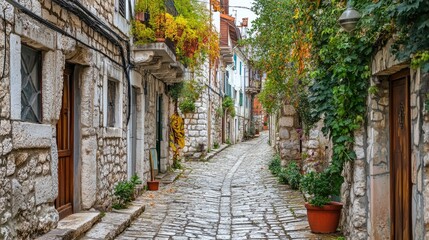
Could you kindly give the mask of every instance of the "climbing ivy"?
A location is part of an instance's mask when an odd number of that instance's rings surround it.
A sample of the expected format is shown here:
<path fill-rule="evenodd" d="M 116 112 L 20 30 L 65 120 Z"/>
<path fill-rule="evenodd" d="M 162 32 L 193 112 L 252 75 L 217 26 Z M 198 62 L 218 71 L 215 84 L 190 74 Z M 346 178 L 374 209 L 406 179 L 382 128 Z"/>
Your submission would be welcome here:
<path fill-rule="evenodd" d="M 301 107 L 300 115 L 305 116 L 306 125 L 310 126 L 323 117 L 324 125 L 324 133 L 330 137 L 333 143 L 333 158 L 329 167 L 325 171 L 335 182 L 332 186 L 339 187 L 342 180 L 340 176 L 345 162 L 357 158 L 353 148 L 355 131 L 361 128 L 366 112 L 366 102 L 369 86 L 371 57 L 392 38 L 395 42 L 391 50 L 400 61 L 410 59 L 413 67 L 421 67 L 422 71 L 429 71 L 429 39 L 427 34 L 429 30 L 429 0 L 405 0 L 401 1 L 379 0 L 354 0 L 352 5 L 362 13 L 362 17 L 353 33 L 344 32 L 338 24 L 338 18 L 346 8 L 346 0 L 316 1 L 286 0 L 255 0 L 254 10 L 259 16 L 253 28 L 254 37 L 247 42 L 255 49 L 260 68 L 267 72 L 267 80 L 263 90 L 259 96 L 264 107 L 270 114 L 286 103 Z M 298 94 L 304 91 L 309 91 L 307 100 Z"/>

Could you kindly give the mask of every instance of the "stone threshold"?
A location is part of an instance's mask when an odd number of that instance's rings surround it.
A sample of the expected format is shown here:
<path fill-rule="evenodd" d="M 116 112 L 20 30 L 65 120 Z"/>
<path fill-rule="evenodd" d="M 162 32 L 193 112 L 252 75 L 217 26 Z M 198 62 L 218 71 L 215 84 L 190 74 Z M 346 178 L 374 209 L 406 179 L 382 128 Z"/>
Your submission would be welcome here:
<path fill-rule="evenodd" d="M 105 213 L 100 222 L 96 223 L 80 240 L 111 240 L 116 238 L 120 234 L 139 216 L 144 212 L 145 208 L 144 200 L 142 196 L 140 196 L 134 201 L 128 205 L 128 208 L 119 210 L 115 210 L 115 209 L 110 212 Z"/>
<path fill-rule="evenodd" d="M 174 182 L 183 172 L 183 170 L 181 169 L 176 169 L 176 170 L 169 172 L 166 173 L 161 175 L 156 176 L 155 178 L 161 182 L 159 183 L 166 184 L 170 184 Z"/>
<path fill-rule="evenodd" d="M 219 153 L 224 150 L 230 146 L 232 145 L 230 144 L 223 144 L 217 149 L 213 149 L 205 156 L 200 160 L 203 161 L 208 161 Z"/>
<path fill-rule="evenodd" d="M 69 240 L 76 239 L 83 235 L 87 231 L 96 223 L 101 219 L 102 215 L 99 211 L 91 211 L 89 212 L 82 212 L 73 214 L 66 217 L 58 222 L 57 228 L 56 228 L 41 236 L 35 239 L 40 240 Z"/>
<path fill-rule="evenodd" d="M 129 204 L 128 209 L 115 210 L 115 209 L 110 212 L 103 213 L 96 211 L 76 213 L 65 218 L 58 222 L 58 226 L 54 229 L 38 238 L 36 240 L 72 240 L 76 239 L 93 240 L 108 240 L 113 239 L 125 230 L 131 223 L 135 219 L 144 212 L 145 208 L 143 197 L 139 196 L 136 200 Z"/>

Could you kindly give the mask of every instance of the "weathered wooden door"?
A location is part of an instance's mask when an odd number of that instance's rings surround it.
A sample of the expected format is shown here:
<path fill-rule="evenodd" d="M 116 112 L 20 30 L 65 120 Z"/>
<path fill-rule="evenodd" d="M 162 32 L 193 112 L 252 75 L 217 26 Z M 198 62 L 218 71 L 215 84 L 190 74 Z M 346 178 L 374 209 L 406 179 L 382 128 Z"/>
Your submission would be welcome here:
<path fill-rule="evenodd" d="M 410 126 L 409 103 L 409 69 L 406 69 L 390 77 L 390 83 L 390 160 L 391 182 L 391 207 L 392 227 L 391 234 L 393 239 L 403 240 L 412 239 L 411 232 L 411 172 L 410 149 Z"/>
<path fill-rule="evenodd" d="M 158 165 L 153 167 L 157 168 L 157 171 L 155 171 L 156 173 L 160 172 L 160 168 L 161 150 L 162 137 L 163 113 L 163 98 L 162 94 L 159 94 L 157 98 L 156 113 L 156 122 L 157 120 L 156 127 L 156 145 L 158 160 Z"/>
<path fill-rule="evenodd" d="M 67 64 L 63 76 L 63 88 L 62 105 L 59 120 L 57 124 L 57 135 L 58 157 L 58 197 L 55 202 L 56 209 L 58 210 L 60 218 L 61 219 L 73 213 L 73 166 L 74 168 L 73 159 L 73 81 L 72 76 L 73 70 L 73 66 Z"/>

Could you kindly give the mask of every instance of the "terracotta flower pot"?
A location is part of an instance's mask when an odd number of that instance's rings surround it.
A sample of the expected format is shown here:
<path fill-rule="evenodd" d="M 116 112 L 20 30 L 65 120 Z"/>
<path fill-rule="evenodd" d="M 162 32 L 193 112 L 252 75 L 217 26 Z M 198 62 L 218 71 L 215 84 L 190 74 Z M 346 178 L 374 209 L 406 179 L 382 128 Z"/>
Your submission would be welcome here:
<path fill-rule="evenodd" d="M 342 208 L 344 204 L 337 202 L 330 202 L 329 204 L 321 207 L 317 207 L 312 205 L 308 203 L 304 203 L 307 210 L 308 221 L 310 226 L 311 231 L 314 233 L 331 233 L 336 232 L 338 226 Z"/>
<path fill-rule="evenodd" d="M 145 13 L 143 12 L 137 12 L 135 16 L 135 19 L 143 23 L 144 21 L 145 23 Z"/>
<path fill-rule="evenodd" d="M 159 188 L 159 181 L 153 180 L 155 181 L 147 181 L 148 189 L 150 191 L 157 191 Z"/>

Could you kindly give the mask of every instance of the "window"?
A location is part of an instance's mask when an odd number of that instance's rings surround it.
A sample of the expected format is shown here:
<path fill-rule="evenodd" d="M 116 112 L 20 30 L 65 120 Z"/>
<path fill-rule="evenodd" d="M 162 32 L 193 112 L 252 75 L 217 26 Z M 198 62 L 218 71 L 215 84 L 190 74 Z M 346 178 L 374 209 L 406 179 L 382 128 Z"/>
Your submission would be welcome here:
<path fill-rule="evenodd" d="M 233 57 L 234 63 L 234 69 L 236 69 L 237 65 L 237 56 L 235 53 Z"/>
<path fill-rule="evenodd" d="M 239 97 L 239 102 L 240 106 L 243 106 L 243 94 L 241 91 Z"/>
<path fill-rule="evenodd" d="M 121 16 L 125 18 L 126 18 L 126 0 L 118 0 L 118 11 Z"/>
<path fill-rule="evenodd" d="M 21 120 L 31 122 L 40 123 L 42 119 L 42 98 L 41 85 L 42 87 L 41 78 L 41 52 L 33 49 L 22 44 L 21 53 Z"/>
<path fill-rule="evenodd" d="M 107 127 L 115 127 L 116 121 L 116 114 L 118 106 L 117 105 L 117 82 L 110 80 L 108 80 L 108 87 L 107 92 L 108 90 L 107 97 L 107 108 L 108 106 L 107 113 Z"/>

